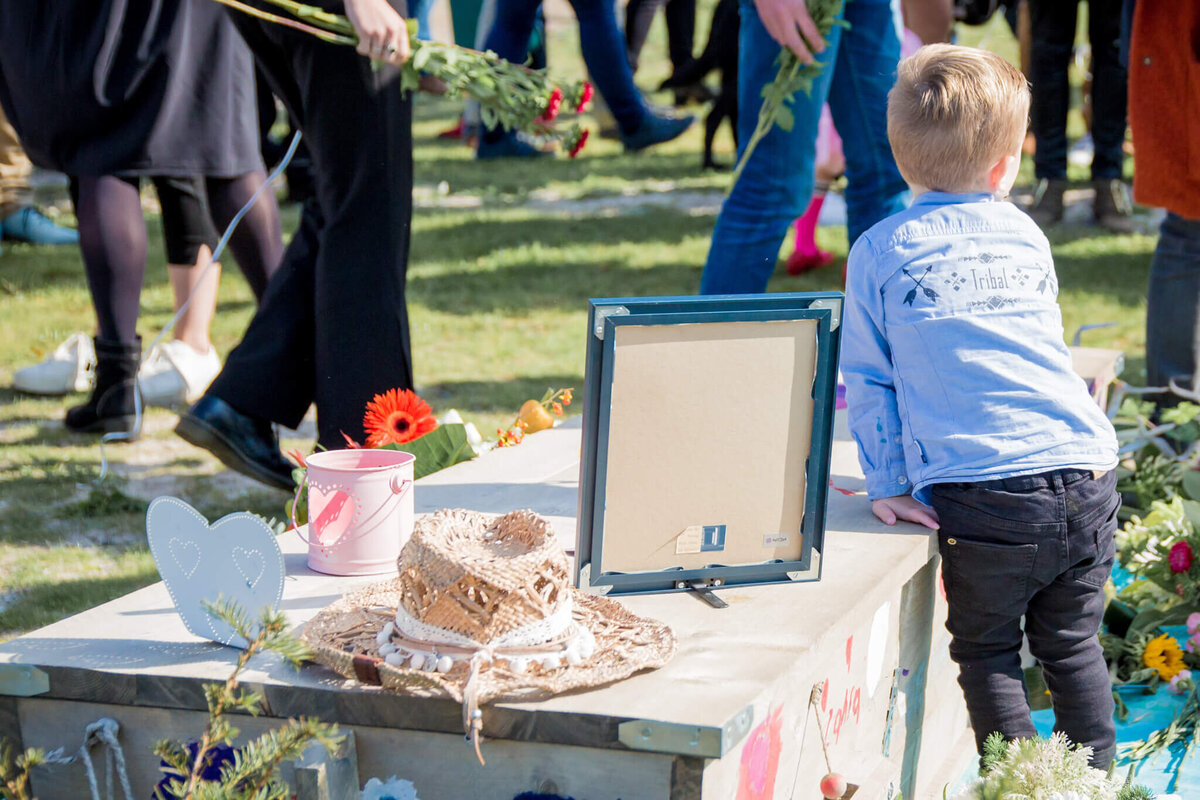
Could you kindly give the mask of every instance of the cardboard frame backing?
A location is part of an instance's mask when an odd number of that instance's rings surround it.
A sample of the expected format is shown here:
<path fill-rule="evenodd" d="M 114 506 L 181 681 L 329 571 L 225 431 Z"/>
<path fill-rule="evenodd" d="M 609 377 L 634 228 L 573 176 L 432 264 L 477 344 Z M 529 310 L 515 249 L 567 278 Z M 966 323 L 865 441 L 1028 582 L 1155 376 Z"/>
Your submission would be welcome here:
<path fill-rule="evenodd" d="M 576 561 L 576 585 L 592 591 L 618 594 L 820 579 L 843 296 L 839 291 L 757 295 L 594 299 L 590 301 Z"/>

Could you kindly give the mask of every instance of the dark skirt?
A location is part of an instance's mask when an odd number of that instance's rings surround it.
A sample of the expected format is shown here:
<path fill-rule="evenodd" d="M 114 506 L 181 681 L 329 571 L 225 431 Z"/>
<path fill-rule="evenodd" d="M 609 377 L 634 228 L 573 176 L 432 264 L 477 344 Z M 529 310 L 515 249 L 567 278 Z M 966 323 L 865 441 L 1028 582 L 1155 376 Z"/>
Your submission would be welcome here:
<path fill-rule="evenodd" d="M 220 6 L 213 0 L 0 0 L 0 102 L 32 160 L 40 166 L 74 175 L 192 175 L 234 177 L 261 168 L 252 56 Z"/>

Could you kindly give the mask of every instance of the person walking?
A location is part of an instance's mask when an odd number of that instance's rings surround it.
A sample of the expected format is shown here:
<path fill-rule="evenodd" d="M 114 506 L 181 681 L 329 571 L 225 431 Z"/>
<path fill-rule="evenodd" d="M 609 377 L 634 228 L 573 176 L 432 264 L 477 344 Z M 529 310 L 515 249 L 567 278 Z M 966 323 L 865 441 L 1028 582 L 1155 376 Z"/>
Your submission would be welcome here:
<path fill-rule="evenodd" d="M 197 176 L 205 179 L 208 202 L 218 225 L 226 225 L 266 181 L 258 146 L 252 61 L 222 9 L 208 0 L 154 0 L 148 9 L 125 0 L 64 0 L 52 4 L 0 0 L 0 101 L 33 162 L 71 175 L 85 272 L 97 317 L 95 382 L 89 401 L 69 409 L 63 421 L 69 430 L 84 433 L 133 433 L 136 429 L 136 382 L 142 356 L 137 327 L 141 290 L 146 264 L 147 237 L 139 190 L 142 176 Z M 274 196 L 266 192 L 250 210 L 230 245 L 251 286 L 261 295 L 283 247 Z"/>
<path fill-rule="evenodd" d="M 808 93 L 798 92 L 791 107 L 795 121 L 790 132 L 776 126 L 761 139 L 719 212 L 700 286 L 701 294 L 752 293 L 764 291 L 773 272 L 787 228 L 805 210 L 813 194 L 815 146 L 822 107 L 828 101 L 835 127 L 842 135 L 845 160 L 847 218 L 850 243 L 875 222 L 906 207 L 910 194 L 892 156 L 886 132 L 887 95 L 893 83 L 900 54 L 900 41 L 892 0 L 854 0 L 843 7 L 847 29 L 835 25 L 824 43 L 802 0 L 742 0 L 739 48 L 739 96 L 759 99 L 763 89 L 775 79 L 779 46 L 789 47 L 804 64 L 819 61 L 823 67 Z M 738 128 L 741 147 L 751 140 L 757 123 L 760 102 L 739 102 Z"/>
<path fill-rule="evenodd" d="M 358 52 L 236 11 L 229 12 L 267 78 L 305 136 L 315 169 L 315 202 L 305 204 L 298 227 L 255 317 L 205 395 L 181 417 L 175 431 L 188 442 L 210 451 L 231 468 L 268 485 L 290 491 L 292 465 L 280 454 L 275 424 L 296 428 L 311 405 L 316 404 L 319 448 L 342 449 L 346 436 L 362 439 L 363 408 L 374 395 L 393 388 L 412 388 L 413 372 L 405 289 L 410 237 L 412 180 L 411 99 L 402 92 L 399 67 L 409 54 L 408 30 L 396 7 L 385 0 L 332 0 L 323 7 L 347 15 L 359 35 Z"/>

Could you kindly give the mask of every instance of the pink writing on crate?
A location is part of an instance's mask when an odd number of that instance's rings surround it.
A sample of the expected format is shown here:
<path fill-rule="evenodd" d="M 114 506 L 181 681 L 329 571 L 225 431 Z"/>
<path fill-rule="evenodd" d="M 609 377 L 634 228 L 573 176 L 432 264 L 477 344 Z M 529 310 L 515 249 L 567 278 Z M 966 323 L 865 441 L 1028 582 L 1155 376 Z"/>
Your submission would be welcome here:
<path fill-rule="evenodd" d="M 840 707 L 832 705 L 824 711 L 827 715 L 826 728 L 833 744 L 838 742 L 843 727 L 852 717 L 856 725 L 860 720 L 861 691 L 860 687 L 854 686 L 844 690 Z"/>
<path fill-rule="evenodd" d="M 838 743 L 843 726 L 852 718 L 856 725 L 860 720 L 861 708 L 861 687 L 852 683 L 842 691 L 841 704 L 837 705 L 833 698 L 830 678 L 826 679 L 821 694 L 821 712 L 825 717 L 825 730 L 829 739 L 828 744 Z M 846 658 L 847 674 L 851 671 L 853 640 L 852 636 L 846 640 Z"/>

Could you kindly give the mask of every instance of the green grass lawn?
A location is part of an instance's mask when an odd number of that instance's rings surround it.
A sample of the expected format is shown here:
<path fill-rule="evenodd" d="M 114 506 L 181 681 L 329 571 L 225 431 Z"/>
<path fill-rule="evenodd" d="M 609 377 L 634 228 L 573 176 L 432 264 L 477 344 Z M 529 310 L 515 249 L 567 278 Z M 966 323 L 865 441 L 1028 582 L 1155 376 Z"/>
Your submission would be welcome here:
<path fill-rule="evenodd" d="M 418 389 L 439 413 L 455 407 L 486 434 L 513 417 L 521 402 L 551 387 L 582 386 L 588 297 L 695 293 L 726 174 L 700 173 L 701 128 L 651 152 L 626 156 L 617 144 L 594 137 L 579 159 L 476 163 L 464 146 L 434 136 L 455 121 L 458 103 L 421 96 L 415 114 L 417 200 L 408 293 Z M 240 509 L 281 518 L 284 496 L 229 476 L 209 454 L 185 445 L 170 432 L 176 417 L 166 410 L 150 410 L 142 442 L 106 448 L 115 476 L 101 491 L 93 487 L 101 461 L 95 439 L 68 435 L 59 422 L 65 406 L 82 398 L 42 399 L 17 395 L 9 388 L 14 370 L 39 360 L 70 332 L 91 330 L 93 318 L 78 251 L 5 243 L 0 260 L 0 640 L 71 614 L 157 579 L 142 530 L 145 501 L 163 491 L 178 493 L 211 518 Z M 1127 378 L 1138 382 L 1142 368 L 1145 285 L 1153 238 L 1106 236 L 1088 228 L 1052 232 L 1067 333 L 1086 323 L 1115 322 L 1116 326 L 1087 334 L 1085 344 L 1121 348 L 1128 356 Z M 236 343 L 253 310 L 253 295 L 228 261 L 212 340 L 223 354 Z M 156 216 L 147 216 L 152 238 L 140 329 L 148 341 L 170 317 L 171 302 Z M 569 78 L 581 75 L 576 34 L 552 17 L 550 51 L 553 70 Z M 842 288 L 840 265 L 792 279 L 780 270 L 769 286 L 772 292 Z M 640 84 L 655 86 L 667 70 L 661 18 L 644 55 Z M 987 30 L 964 33 L 1010 55 L 1015 48 L 998 18 Z M 845 229 L 820 231 L 821 245 L 845 258 Z M 718 155 L 732 161 L 732 145 L 722 130 Z M 287 231 L 294 227 L 298 213 L 291 207 L 283 214 Z M 710 14 L 701 10 L 699 39 L 702 43 Z M 285 445 L 309 448 L 308 439 L 291 439 Z"/>

